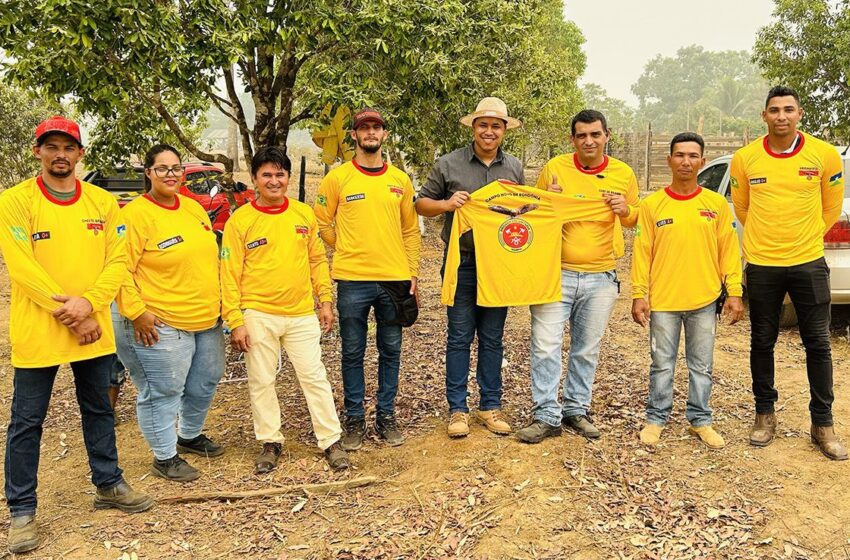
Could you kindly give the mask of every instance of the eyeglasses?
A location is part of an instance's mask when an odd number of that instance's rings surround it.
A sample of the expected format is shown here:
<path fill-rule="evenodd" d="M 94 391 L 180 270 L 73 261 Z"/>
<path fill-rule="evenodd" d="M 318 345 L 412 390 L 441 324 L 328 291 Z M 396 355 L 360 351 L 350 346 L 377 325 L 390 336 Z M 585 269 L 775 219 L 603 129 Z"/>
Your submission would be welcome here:
<path fill-rule="evenodd" d="M 154 167 L 153 170 L 157 177 L 161 178 L 165 178 L 170 174 L 176 177 L 182 177 L 183 173 L 183 167 L 180 165 L 176 165 L 178 166 L 168 167 L 162 166 Z"/>

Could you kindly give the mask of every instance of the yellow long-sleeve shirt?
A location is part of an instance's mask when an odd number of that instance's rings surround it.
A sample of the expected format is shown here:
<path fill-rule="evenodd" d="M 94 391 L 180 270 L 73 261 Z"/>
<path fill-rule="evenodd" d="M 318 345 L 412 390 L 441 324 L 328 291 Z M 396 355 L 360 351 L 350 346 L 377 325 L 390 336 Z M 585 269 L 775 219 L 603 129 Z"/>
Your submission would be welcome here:
<path fill-rule="evenodd" d="M 217 244 L 208 215 L 201 205 L 189 198 L 178 195 L 174 207 L 163 206 L 147 195 L 142 195 L 126 205 L 121 212 L 127 233 L 128 275 L 118 295 L 117 301 L 120 313 L 132 321 L 148 310 L 173 328 L 194 332 L 212 328 L 219 320 L 221 308 Z"/>
<path fill-rule="evenodd" d="M 824 256 L 823 237 L 840 217 L 844 194 L 844 181 L 840 155 L 832 145 L 804 133 L 799 133 L 799 140 L 794 152 L 779 155 L 769 149 L 767 136 L 762 137 L 739 149 L 733 156 L 730 168 L 731 193 L 736 215 L 744 227 L 743 250 L 747 262 L 765 266 L 792 266 L 812 261 Z"/>
<path fill-rule="evenodd" d="M 322 302 L 332 302 L 332 289 L 326 254 L 320 238 L 318 224 L 311 208 L 306 204 L 287 198 L 281 207 L 260 207 L 256 202 L 240 207 L 231 217 L 225 226 L 221 254 L 222 316 L 231 329 L 244 325 L 242 310 L 251 309 L 280 316 L 304 316 L 314 313 L 314 295 Z"/>
<path fill-rule="evenodd" d="M 731 211 L 724 197 L 712 191 L 700 188 L 691 195 L 681 197 L 668 188 L 653 193 L 642 201 L 634 245 L 631 274 L 633 299 L 647 298 L 653 311 L 689 311 L 704 307 L 717 299 L 721 292 L 721 284 L 725 282 L 729 296 L 742 296 L 740 254 Z"/>
<path fill-rule="evenodd" d="M 417 216 L 413 205 L 414 191 L 410 178 L 400 169 L 385 163 L 382 171 L 371 172 L 361 168 L 352 160 L 331 171 L 323 180 L 319 188 L 314 209 L 323 241 L 334 249 L 332 275 L 335 280 L 385 281 L 390 280 L 408 280 L 413 276 L 419 276 L 420 236 Z"/>
<path fill-rule="evenodd" d="M 557 156 L 546 163 L 537 181 L 537 187 L 546 189 L 556 177 L 564 195 L 597 198 L 607 194 L 619 194 L 624 196 L 630 212 L 626 217 L 617 217 L 612 212 L 610 220 L 597 222 L 581 221 L 569 222 L 564 225 L 562 233 L 563 238 L 561 260 L 563 269 L 581 272 L 603 272 L 613 270 L 616 266 L 615 259 L 624 254 L 624 240 L 622 227 L 634 227 L 638 221 L 639 200 L 637 179 L 631 168 L 622 161 L 606 156 L 599 168 L 585 169 L 579 162 L 576 153 Z"/>
<path fill-rule="evenodd" d="M 103 356 L 115 352 L 115 345 L 109 306 L 113 300 L 126 274 L 126 256 L 123 226 L 116 201 L 108 192 L 87 183 L 77 182 L 75 196 L 65 202 L 49 196 L 41 177 L 23 181 L 0 195 L 0 243 L 11 280 L 11 304 L 10 333 L 13 366 L 24 368 L 46 367 Z M 102 329 L 102 337 L 92 344 L 81 346 L 72 332 L 51 315 L 62 305 L 51 298 L 55 295 L 82 296 L 92 304 L 94 318 Z"/>
<path fill-rule="evenodd" d="M 567 196 L 504 181 L 494 181 L 471 194 L 469 200 L 455 212 L 447 253 L 441 297 L 442 304 L 453 305 L 457 286 L 457 272 L 460 261 L 459 241 L 462 234 L 472 229 L 474 241 L 477 272 L 477 304 L 486 307 L 519 306 L 553 302 L 561 299 L 561 270 L 560 266 L 561 242 L 560 232 L 564 223 L 570 221 L 611 221 L 612 210 L 600 197 Z"/>

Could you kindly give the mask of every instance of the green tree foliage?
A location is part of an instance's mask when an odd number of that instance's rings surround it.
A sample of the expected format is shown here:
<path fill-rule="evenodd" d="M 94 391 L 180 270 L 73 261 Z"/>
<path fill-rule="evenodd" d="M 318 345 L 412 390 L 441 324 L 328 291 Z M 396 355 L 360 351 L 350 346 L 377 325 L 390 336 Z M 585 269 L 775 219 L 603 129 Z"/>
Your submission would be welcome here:
<path fill-rule="evenodd" d="M 643 74 L 631 88 L 639 100 L 639 118 L 651 122 L 654 130 L 672 132 L 695 130 L 702 118 L 704 133 L 741 132 L 746 128 L 756 132 L 761 131 L 760 110 L 768 88 L 759 70 L 746 51 L 708 51 L 696 44 L 678 50 L 675 57 L 658 56 L 647 63 Z"/>
<path fill-rule="evenodd" d="M 850 0 L 811 0 L 804 2 L 777 0 L 772 23 L 759 31 L 754 51 L 754 59 L 771 82 L 788 86 L 798 91 L 805 111 L 802 126 L 813 133 L 829 136 L 837 140 L 850 141 Z"/>
<path fill-rule="evenodd" d="M 606 117 L 610 129 L 615 136 L 619 133 L 634 131 L 636 124 L 636 117 L 635 110 L 626 104 L 626 102 L 618 98 L 610 97 L 605 89 L 598 84 L 588 83 L 582 89 L 582 93 L 584 101 L 584 107 L 602 112 Z"/>
<path fill-rule="evenodd" d="M 3 139 L 0 145 L 0 189 L 7 188 L 35 174 L 39 168 L 38 160 L 32 155 L 35 128 L 42 120 L 61 111 L 58 106 L 50 105 L 31 93 L 0 80 L 0 120 L 3 124 Z"/>
<path fill-rule="evenodd" d="M 317 0 L 6 0 L 0 7 L 0 46 L 12 60 L 9 76 L 55 97 L 71 95 L 82 114 L 98 119 L 92 158 L 113 163 L 142 148 L 166 129 L 194 156 L 233 167 L 229 156 L 205 151 L 189 130 L 212 104 L 238 125 L 243 158 L 249 159 L 258 146 L 285 145 L 291 126 L 310 123 L 327 103 L 352 107 L 373 104 L 387 112 L 397 148 L 418 166 L 458 142 L 457 120 L 482 96 L 496 91 L 533 93 L 549 85 L 550 114 L 574 109 L 568 105 L 575 96 L 574 80 L 583 68 L 579 31 L 563 22 L 558 0 L 352 0 L 344 2 Z M 517 98 L 516 112 L 536 116 L 535 98 Z M 567 36 L 540 40 L 543 29 L 568 32 Z M 249 108 L 241 96 L 250 94 Z"/>

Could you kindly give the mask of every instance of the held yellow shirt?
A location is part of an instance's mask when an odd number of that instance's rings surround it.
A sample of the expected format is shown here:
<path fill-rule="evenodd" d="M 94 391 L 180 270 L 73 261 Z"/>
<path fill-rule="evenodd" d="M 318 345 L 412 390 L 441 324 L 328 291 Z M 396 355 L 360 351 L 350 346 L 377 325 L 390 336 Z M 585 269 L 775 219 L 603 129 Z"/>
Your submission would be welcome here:
<path fill-rule="evenodd" d="M 455 212 L 447 253 L 441 299 L 443 305 L 453 305 L 457 284 L 457 270 L 460 263 L 459 237 L 471 229 L 473 233 L 477 271 L 477 304 L 486 307 L 519 306 L 551 302 L 561 300 L 561 230 L 564 223 L 571 220 L 594 221 L 611 221 L 612 210 L 601 198 L 571 197 L 504 181 L 495 181 L 470 194 L 469 200 Z"/>
<path fill-rule="evenodd" d="M 334 251 L 331 276 L 336 280 L 382 281 L 407 280 L 418 275 L 420 250 L 420 236 L 417 216 L 413 205 L 414 191 L 410 178 L 398 168 L 385 163 L 381 171 L 371 172 L 362 168 L 353 160 L 329 172 L 320 185 L 314 207 L 322 238 Z"/>
<path fill-rule="evenodd" d="M 770 151 L 767 136 L 758 139 L 737 151 L 732 158 L 730 169 L 731 192 L 736 214 L 744 228 L 743 249 L 747 262 L 765 266 L 792 266 L 813 261 L 823 256 L 823 237 L 840 217 L 844 194 L 844 182 L 841 159 L 835 147 L 808 134 L 799 133 L 799 140 L 794 152 L 779 154 Z"/>
<path fill-rule="evenodd" d="M 221 273 L 223 318 L 232 330 L 244 324 L 242 310 L 251 309 L 281 316 L 305 316 L 314 313 L 314 295 L 322 302 L 332 302 L 332 290 L 326 254 L 319 235 L 318 223 L 310 206 L 286 197 L 284 204 L 278 207 L 263 207 L 254 202 L 239 208 L 226 223 L 221 250 Z"/>
<path fill-rule="evenodd" d="M 547 189 L 555 177 L 566 196 L 585 196 L 597 198 L 607 194 L 619 194 L 624 196 L 630 212 L 626 217 L 618 217 L 612 213 L 610 220 L 597 222 L 574 221 L 564 224 L 561 262 L 564 269 L 581 272 L 603 272 L 614 270 L 616 266 L 615 259 L 624 254 L 624 241 L 622 227 L 634 227 L 638 218 L 639 199 L 637 179 L 631 168 L 622 161 L 605 156 L 602 164 L 596 168 L 586 169 L 581 165 L 576 153 L 559 155 L 547 162 L 538 178 L 537 187 Z"/>
<path fill-rule="evenodd" d="M 48 367 L 107 355 L 116 351 L 109 307 L 126 274 L 125 228 L 121 221 L 117 204 L 112 195 L 95 186 L 77 181 L 75 197 L 66 201 L 57 200 L 49 195 L 40 176 L 23 182 L 0 194 L 0 243 L 11 280 L 11 304 L 10 333 L 13 366 L 24 368 Z M 93 317 L 101 327 L 102 337 L 92 344 L 81 346 L 71 331 L 51 315 L 62 305 L 51 298 L 55 295 L 82 296 L 93 305 Z"/>
<path fill-rule="evenodd" d="M 681 196 L 668 188 L 653 193 L 641 202 L 639 221 L 635 236 L 631 274 L 633 299 L 646 298 L 652 311 L 688 311 L 705 307 L 717 299 L 721 292 L 721 284 L 725 282 L 729 296 L 741 296 L 741 259 L 731 211 L 724 197 L 710 190 L 699 188 L 689 196 Z"/>
<path fill-rule="evenodd" d="M 194 332 L 212 328 L 219 320 L 221 303 L 218 263 L 218 247 L 208 215 L 201 205 L 190 198 L 177 195 L 175 205 L 171 207 L 162 205 L 146 194 L 135 199 L 122 209 L 122 217 L 127 229 L 128 276 L 119 292 L 117 300 L 120 313 L 133 321 L 148 310 L 173 328 Z"/>

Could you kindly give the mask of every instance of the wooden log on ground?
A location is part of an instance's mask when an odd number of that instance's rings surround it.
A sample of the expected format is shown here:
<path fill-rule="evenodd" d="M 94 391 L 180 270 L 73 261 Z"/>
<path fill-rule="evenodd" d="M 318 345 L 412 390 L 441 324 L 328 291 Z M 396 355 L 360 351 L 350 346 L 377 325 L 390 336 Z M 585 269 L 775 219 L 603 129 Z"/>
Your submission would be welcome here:
<path fill-rule="evenodd" d="M 237 492 L 211 492 L 170 496 L 158 499 L 159 503 L 181 503 L 216 500 L 235 500 L 256 497 L 263 497 L 290 494 L 301 492 L 320 493 L 327 493 L 335 491 L 352 489 L 371 485 L 377 481 L 377 477 L 367 476 L 348 480 L 314 484 L 305 484 Z"/>

